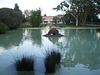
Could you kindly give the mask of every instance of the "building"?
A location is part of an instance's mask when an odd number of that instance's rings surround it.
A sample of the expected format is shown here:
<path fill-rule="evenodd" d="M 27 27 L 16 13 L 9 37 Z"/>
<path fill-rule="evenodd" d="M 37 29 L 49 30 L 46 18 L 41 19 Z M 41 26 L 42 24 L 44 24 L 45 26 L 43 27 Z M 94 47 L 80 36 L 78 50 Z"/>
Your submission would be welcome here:
<path fill-rule="evenodd" d="M 55 22 L 53 19 L 55 16 L 42 16 L 42 24 L 45 24 L 50 23 L 54 24 Z M 63 23 L 61 19 L 60 21 L 60 18 L 64 17 L 62 16 L 57 16 L 59 19 L 58 21 L 57 19 L 57 24 L 62 24 Z"/>

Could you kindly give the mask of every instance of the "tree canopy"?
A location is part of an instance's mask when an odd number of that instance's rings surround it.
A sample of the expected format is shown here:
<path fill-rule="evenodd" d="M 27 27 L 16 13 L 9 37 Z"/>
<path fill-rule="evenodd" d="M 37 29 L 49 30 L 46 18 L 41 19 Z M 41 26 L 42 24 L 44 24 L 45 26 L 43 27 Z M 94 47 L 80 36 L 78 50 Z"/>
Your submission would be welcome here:
<path fill-rule="evenodd" d="M 24 16 L 22 14 L 21 9 L 20 11 L 18 5 L 15 4 L 15 8 L 14 9 L 6 8 L 1 8 L 0 11 L 0 22 L 4 23 L 6 25 L 11 29 L 16 29 L 18 25 L 20 25 L 22 23 Z M 16 9 L 16 10 L 15 11 L 15 9 Z"/>
<path fill-rule="evenodd" d="M 100 1 L 98 0 L 65 0 L 59 4 L 56 8 L 52 8 L 55 10 L 60 10 L 67 11 L 65 12 L 72 14 L 75 18 L 76 16 L 76 21 L 77 19 L 76 23 L 77 22 L 80 21 L 78 19 L 80 18 L 84 26 L 88 15 L 93 13 L 97 14 L 100 13 Z"/>
<path fill-rule="evenodd" d="M 41 22 L 42 22 L 41 9 L 36 10 L 32 11 L 31 12 L 30 21 L 33 27 L 39 27 Z"/>

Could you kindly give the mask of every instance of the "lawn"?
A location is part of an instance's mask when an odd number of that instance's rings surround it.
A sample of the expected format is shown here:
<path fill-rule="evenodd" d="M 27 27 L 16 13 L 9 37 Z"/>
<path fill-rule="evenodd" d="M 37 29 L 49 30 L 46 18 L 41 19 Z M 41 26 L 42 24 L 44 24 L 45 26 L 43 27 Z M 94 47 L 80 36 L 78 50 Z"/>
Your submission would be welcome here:
<path fill-rule="evenodd" d="M 57 24 L 57 26 L 62 27 L 88 27 L 86 26 L 79 26 L 71 25 L 61 24 Z"/>
<path fill-rule="evenodd" d="M 19 26 L 17 27 L 19 28 L 32 28 L 32 25 L 21 25 Z M 41 24 L 40 27 L 42 27 L 46 25 L 47 24 Z"/>
<path fill-rule="evenodd" d="M 61 27 L 89 27 L 87 26 L 78 26 L 72 25 L 60 24 L 56 24 L 56 26 Z M 32 25 L 21 25 L 19 26 L 17 27 L 19 28 L 32 28 Z M 47 24 L 41 24 L 40 27 L 43 27 Z"/>

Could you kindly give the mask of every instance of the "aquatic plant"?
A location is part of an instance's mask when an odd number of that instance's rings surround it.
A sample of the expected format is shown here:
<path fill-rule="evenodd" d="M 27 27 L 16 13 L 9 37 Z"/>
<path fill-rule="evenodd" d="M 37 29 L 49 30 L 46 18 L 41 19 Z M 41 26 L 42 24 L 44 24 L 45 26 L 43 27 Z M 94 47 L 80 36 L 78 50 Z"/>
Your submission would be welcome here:
<path fill-rule="evenodd" d="M 61 54 L 58 52 L 52 51 L 54 52 L 48 53 L 47 53 L 45 61 L 46 73 L 54 73 L 56 69 L 56 65 L 59 63 L 60 63 L 61 58 Z"/>
<path fill-rule="evenodd" d="M 29 57 L 24 56 L 20 59 L 17 59 L 15 62 L 16 70 L 19 71 L 33 71 L 34 69 L 34 62 L 33 58 L 29 58 Z"/>

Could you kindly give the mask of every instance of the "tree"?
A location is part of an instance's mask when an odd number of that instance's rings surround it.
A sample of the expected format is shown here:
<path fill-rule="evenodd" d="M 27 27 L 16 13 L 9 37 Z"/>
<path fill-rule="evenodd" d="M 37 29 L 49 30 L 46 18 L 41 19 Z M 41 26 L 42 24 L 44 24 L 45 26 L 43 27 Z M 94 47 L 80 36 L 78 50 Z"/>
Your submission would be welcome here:
<path fill-rule="evenodd" d="M 57 23 L 60 19 L 59 20 L 58 16 L 54 16 L 56 17 L 53 17 L 53 21 L 54 21 L 56 25 Z"/>
<path fill-rule="evenodd" d="M 68 25 L 76 24 L 75 23 L 75 18 L 70 14 L 66 13 L 64 16 L 63 18 L 62 16 L 62 20 Z"/>
<path fill-rule="evenodd" d="M 36 10 L 32 11 L 34 10 L 31 11 L 30 21 L 33 27 L 39 27 L 42 21 L 41 10 L 42 9 L 40 9 Z"/>
<path fill-rule="evenodd" d="M 20 11 L 18 4 L 16 2 L 14 9 L 16 11 Z"/>
<path fill-rule="evenodd" d="M 4 23 L 6 25 L 11 29 L 16 29 L 18 25 L 20 25 L 22 22 L 22 14 L 21 16 L 20 12 L 18 12 L 12 9 L 6 8 L 1 8 L 0 11 L 0 22 Z"/>
<path fill-rule="evenodd" d="M 96 0 L 66 0 L 62 2 L 61 1 L 60 6 L 59 4 L 56 8 L 52 8 L 56 10 L 61 10 L 66 11 L 66 12 L 71 14 L 76 20 L 76 26 L 78 26 L 79 18 L 82 20 L 83 25 L 85 25 L 87 17 L 87 16 L 93 12 L 97 13 L 98 11 L 99 13 L 100 7 L 100 2 L 99 4 L 100 1 Z"/>
<path fill-rule="evenodd" d="M 87 16 L 86 24 L 87 23 L 92 25 L 95 24 L 99 25 L 100 24 L 100 20 L 96 14 L 91 14 Z"/>
<path fill-rule="evenodd" d="M 4 23 L 6 25 L 11 29 L 16 29 L 18 26 L 19 25 L 23 22 L 24 18 L 24 16 L 19 8 L 19 7 L 16 3 L 14 9 L 6 8 L 1 8 L 0 11 L 0 22 Z"/>
<path fill-rule="evenodd" d="M 25 20 L 28 21 L 29 21 L 31 13 L 31 10 L 26 9 L 24 12 L 25 16 Z"/>
<path fill-rule="evenodd" d="M 26 18 L 30 18 L 29 17 L 31 13 L 31 10 L 26 9 L 24 12 Z"/>
<path fill-rule="evenodd" d="M 47 16 L 45 13 L 44 16 Z"/>
<path fill-rule="evenodd" d="M 18 4 L 16 2 L 14 9 L 17 13 L 18 15 L 19 13 L 19 18 L 20 18 L 23 23 L 25 19 L 25 17 L 22 13 L 22 12 L 19 8 Z"/>

